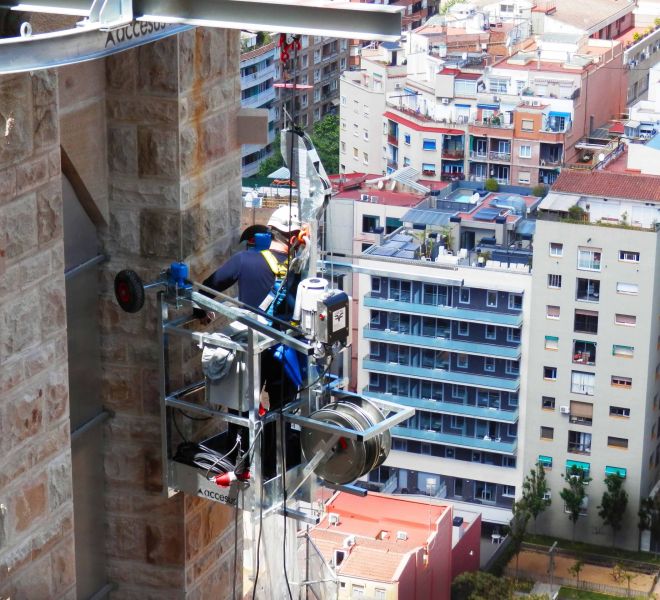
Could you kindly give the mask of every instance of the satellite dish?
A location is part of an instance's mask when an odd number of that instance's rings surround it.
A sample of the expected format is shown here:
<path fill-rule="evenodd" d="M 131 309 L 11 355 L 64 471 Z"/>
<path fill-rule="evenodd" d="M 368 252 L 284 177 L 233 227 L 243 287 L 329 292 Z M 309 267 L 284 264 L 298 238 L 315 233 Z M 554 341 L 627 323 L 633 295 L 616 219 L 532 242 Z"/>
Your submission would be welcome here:
<path fill-rule="evenodd" d="M 377 186 L 378 190 L 382 190 L 384 186 L 384 184 L 383 180 L 379 180 L 377 183 Z"/>
<path fill-rule="evenodd" d="M 604 153 L 600 153 L 598 156 L 598 161 L 600 162 L 604 161 L 605 157 L 605 155 Z"/>

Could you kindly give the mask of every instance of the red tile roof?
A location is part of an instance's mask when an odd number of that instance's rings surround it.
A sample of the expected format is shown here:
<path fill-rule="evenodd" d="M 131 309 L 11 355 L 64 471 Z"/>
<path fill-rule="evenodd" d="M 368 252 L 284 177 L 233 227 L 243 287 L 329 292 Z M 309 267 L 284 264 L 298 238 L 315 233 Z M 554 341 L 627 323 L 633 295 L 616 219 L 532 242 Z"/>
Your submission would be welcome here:
<path fill-rule="evenodd" d="M 625 199 L 660 202 L 660 176 L 631 174 L 602 171 L 583 172 L 566 170 L 561 172 L 552 187 L 552 191 L 564 192 L 589 196 L 620 198 Z"/>

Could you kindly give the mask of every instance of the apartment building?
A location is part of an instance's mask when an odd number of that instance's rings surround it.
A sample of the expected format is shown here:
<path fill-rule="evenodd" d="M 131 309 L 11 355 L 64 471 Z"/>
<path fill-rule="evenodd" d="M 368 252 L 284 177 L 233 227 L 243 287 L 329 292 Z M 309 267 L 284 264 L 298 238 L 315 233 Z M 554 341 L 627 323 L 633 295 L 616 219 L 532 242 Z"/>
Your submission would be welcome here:
<path fill-rule="evenodd" d="M 599 129 L 619 113 L 625 100 L 624 94 L 612 94 L 611 89 L 623 89 L 622 46 L 616 41 L 588 39 L 584 34 L 545 34 L 538 43 L 528 42 L 524 49 L 489 65 L 485 56 L 480 53 L 453 55 L 436 51 L 429 25 L 420 32 L 413 32 L 405 54 L 406 78 L 397 73 L 394 89 L 382 80 L 391 73 L 385 69 L 371 95 L 385 94 L 385 109 L 382 116 L 381 154 L 374 156 L 374 143 L 365 157 L 362 147 L 354 142 L 354 129 L 361 126 L 349 112 L 342 113 L 340 161 L 346 168 L 388 173 L 410 165 L 421 172 L 425 178 L 438 180 L 467 179 L 478 182 L 493 177 L 501 184 L 525 185 L 552 184 L 563 165 L 578 162 L 583 166 L 597 163 L 603 148 L 612 142 L 607 130 Z M 363 59 L 367 76 L 342 79 L 342 105 L 351 106 L 368 85 L 373 66 Z"/>
<path fill-rule="evenodd" d="M 479 228 L 479 218 L 494 222 L 502 216 L 480 199 L 478 204 L 460 211 L 416 207 L 402 217 L 404 226 L 364 252 L 356 262 L 358 269 L 358 391 L 417 408 L 414 418 L 393 429 L 393 448 L 385 465 L 369 479 L 389 491 L 424 493 L 452 500 L 455 506 L 478 505 L 484 521 L 496 524 L 509 523 L 511 506 L 521 486 L 524 407 L 526 351 L 531 283 L 527 261 L 517 263 L 512 254 L 511 262 L 492 261 L 481 269 L 476 255 L 465 250 L 449 251 L 462 237 L 460 228 Z M 467 203 L 466 190 L 456 189 L 442 203 Z M 525 219 L 511 214 L 517 222 Z M 487 229 L 479 229 L 485 239 Z"/>
<path fill-rule="evenodd" d="M 575 534 L 579 539 L 598 544 L 610 544 L 611 533 L 598 516 L 606 474 L 617 473 L 623 477 L 630 502 L 616 544 L 632 549 L 638 546 L 637 512 L 641 498 L 648 496 L 656 485 L 660 471 L 660 322 L 658 318 L 660 303 L 659 267 L 660 239 L 657 226 L 660 207 L 660 178 L 599 171 L 589 172 L 566 171 L 559 176 L 550 194 L 540 203 L 534 241 L 531 317 L 529 321 L 529 355 L 526 404 L 525 472 L 539 461 L 545 468 L 553 503 L 536 525 L 538 531 L 569 538 L 573 532 L 559 493 L 565 485 L 561 475 L 574 465 L 592 477 Z M 575 220 L 577 206 L 581 208 L 584 221 Z M 574 218 L 568 221 L 569 208 Z"/>
<path fill-rule="evenodd" d="M 242 166 L 242 177 L 249 177 L 257 173 L 262 160 L 273 154 L 276 124 L 276 112 L 275 108 L 276 90 L 274 86 L 276 73 L 277 49 L 276 43 L 270 40 L 270 36 L 262 34 L 253 34 L 241 32 L 241 51 L 240 62 L 241 106 L 245 108 L 259 108 L 268 110 L 268 143 L 264 145 L 247 144 L 242 146 L 241 152 Z"/>
<path fill-rule="evenodd" d="M 655 85 L 651 79 L 652 69 L 660 60 L 660 28 L 654 24 L 645 27 L 639 26 L 634 27 L 618 39 L 624 46 L 624 65 L 627 69 L 627 90 L 626 101 L 629 106 L 639 100 L 646 100 L 649 96 L 649 87 Z M 658 7 L 656 17 L 660 17 L 660 7 Z"/>
<path fill-rule="evenodd" d="M 341 600 L 360 598 L 371 598 L 377 600 L 450 600 L 452 578 L 465 571 L 475 571 L 479 568 L 480 548 L 480 517 L 477 513 L 455 510 L 448 504 L 371 493 L 363 498 L 344 493 L 337 493 L 326 505 L 326 513 L 320 523 L 310 530 L 310 537 L 326 562 L 332 565 L 339 584 L 335 590 L 317 590 L 326 593 L 317 597 L 329 597 L 330 593 Z"/>
<path fill-rule="evenodd" d="M 276 67 L 276 80 L 286 83 L 295 83 L 301 86 L 311 86 L 310 89 L 294 89 L 282 88 L 278 89 L 276 108 L 277 132 L 286 126 L 292 118 L 298 126 L 310 130 L 314 123 L 320 120 L 329 113 L 335 113 L 339 104 L 339 79 L 342 72 L 348 68 L 348 40 L 315 36 L 301 36 L 301 49 L 292 51 L 286 67 L 278 62 Z M 280 55 L 278 50 L 278 61 Z"/>

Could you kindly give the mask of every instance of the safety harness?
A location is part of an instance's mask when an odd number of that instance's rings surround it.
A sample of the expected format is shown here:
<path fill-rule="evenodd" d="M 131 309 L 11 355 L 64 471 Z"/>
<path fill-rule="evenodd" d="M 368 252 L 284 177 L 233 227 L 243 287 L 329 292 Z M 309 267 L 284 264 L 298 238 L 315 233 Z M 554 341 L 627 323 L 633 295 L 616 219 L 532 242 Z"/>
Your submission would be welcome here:
<path fill-rule="evenodd" d="M 276 309 L 284 299 L 285 295 L 281 294 L 282 285 L 287 277 L 288 269 L 288 258 L 285 262 L 280 263 L 271 251 L 267 249 L 260 252 L 266 261 L 269 267 L 275 276 L 275 281 L 271 289 L 266 297 L 259 306 L 262 311 L 266 311 L 269 315 L 274 315 Z"/>

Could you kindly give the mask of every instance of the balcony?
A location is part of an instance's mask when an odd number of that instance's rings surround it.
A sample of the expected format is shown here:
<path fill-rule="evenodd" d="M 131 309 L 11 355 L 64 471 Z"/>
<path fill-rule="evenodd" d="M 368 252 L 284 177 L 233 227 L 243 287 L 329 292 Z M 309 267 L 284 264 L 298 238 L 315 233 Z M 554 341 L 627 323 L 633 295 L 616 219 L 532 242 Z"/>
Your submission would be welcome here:
<path fill-rule="evenodd" d="M 470 354 L 474 354 L 509 360 L 518 360 L 520 356 L 520 347 L 510 347 L 500 346 L 479 342 L 453 340 L 445 338 L 424 336 L 385 330 L 371 329 L 365 326 L 363 333 L 365 339 L 417 346 Z"/>
<path fill-rule="evenodd" d="M 387 162 L 387 167 L 388 169 L 397 170 L 398 168 L 398 163 L 399 162 L 388 159 Z"/>
<path fill-rule="evenodd" d="M 422 410 L 472 418 L 475 418 L 504 423 L 511 424 L 518 422 L 519 413 L 518 409 L 506 411 L 494 408 L 482 407 L 451 402 L 439 401 L 430 399 L 414 398 L 387 393 L 370 391 L 367 385 L 362 392 L 366 396 L 371 396 L 382 400 L 396 403 Z"/>
<path fill-rule="evenodd" d="M 241 100 L 241 106 L 244 108 L 257 108 L 261 107 L 268 102 L 275 100 L 276 95 L 275 88 L 269 88 L 269 89 L 257 94 L 252 95 Z"/>
<path fill-rule="evenodd" d="M 440 381 L 447 383 L 492 389 L 497 389 L 501 391 L 517 391 L 519 387 L 519 378 L 508 379 L 501 377 L 488 376 L 471 373 L 448 370 L 448 363 L 442 368 L 435 368 L 417 367 L 395 363 L 374 360 L 366 356 L 363 360 L 363 368 L 369 371 L 406 376 L 422 379 Z"/>
<path fill-rule="evenodd" d="M 414 302 L 406 302 L 382 298 L 367 294 L 364 298 L 364 307 L 375 308 L 399 312 L 458 320 L 518 328 L 522 325 L 522 313 L 510 314 L 473 310 L 441 305 L 432 306 Z"/>
<path fill-rule="evenodd" d="M 575 340 L 573 346 L 573 354 L 572 363 L 577 364 L 595 366 L 596 362 L 596 343 L 587 341 Z"/>
<path fill-rule="evenodd" d="M 590 455 L 591 451 L 591 444 L 573 443 L 569 442 L 567 445 L 567 451 L 576 454 L 586 455 Z"/>
<path fill-rule="evenodd" d="M 456 434 L 442 433 L 432 430 L 423 430 L 401 427 L 395 427 L 391 430 L 393 436 L 418 441 L 439 443 L 469 449 L 475 449 L 484 450 L 500 454 L 515 455 L 517 450 L 517 440 L 511 441 L 504 441 L 488 438 L 488 436 L 482 437 L 470 437 Z"/>
<path fill-rule="evenodd" d="M 388 134 L 387 139 L 387 143 L 391 145 L 399 147 L 398 146 L 398 138 L 397 136 Z"/>

